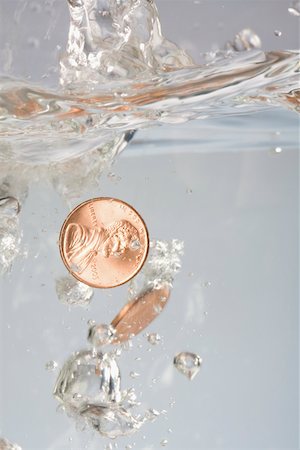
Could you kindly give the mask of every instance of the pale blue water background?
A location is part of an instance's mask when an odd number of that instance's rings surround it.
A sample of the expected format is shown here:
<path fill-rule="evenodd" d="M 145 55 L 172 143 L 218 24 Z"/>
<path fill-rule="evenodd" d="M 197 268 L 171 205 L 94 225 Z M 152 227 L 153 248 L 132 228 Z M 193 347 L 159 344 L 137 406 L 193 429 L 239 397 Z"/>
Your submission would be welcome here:
<path fill-rule="evenodd" d="M 152 238 L 169 240 L 177 237 L 185 242 L 185 254 L 168 307 L 147 331 L 157 332 L 163 336 L 163 344 L 152 348 L 143 335 L 136 339 L 133 349 L 120 359 L 123 386 L 133 385 L 143 393 L 141 400 L 145 406 L 168 410 L 167 416 L 147 425 L 132 438 L 118 441 L 122 450 L 126 443 L 135 443 L 135 450 L 159 449 L 161 439 L 168 439 L 168 449 L 180 450 L 217 449 L 298 449 L 299 403 L 299 308 L 298 304 L 299 252 L 299 122 L 295 113 L 278 109 L 246 116 L 201 121 L 140 131 L 112 168 L 102 176 L 99 187 L 84 189 L 75 203 L 99 195 L 119 197 L 134 205 L 147 222 Z M 89 310 L 69 309 L 57 301 L 54 278 L 66 273 L 59 257 L 57 243 L 59 229 L 68 211 L 67 205 L 43 179 L 31 186 L 20 220 L 24 235 L 23 242 L 29 251 L 28 258 L 16 262 L 10 275 L 0 282 L 1 317 L 0 434 L 28 450 L 103 449 L 107 443 L 103 438 L 76 431 L 72 421 L 56 411 L 56 403 L 51 394 L 57 373 L 48 373 L 43 366 L 52 358 L 61 365 L 70 353 L 86 346 L 86 321 L 90 318 L 105 322 L 112 319 L 124 302 L 126 287 L 115 289 L 112 293 L 97 291 Z M 290 27 L 290 18 L 282 21 L 287 2 L 261 2 L 263 10 L 259 15 L 251 9 L 255 2 L 248 2 L 252 23 L 268 25 L 270 42 L 265 44 L 274 49 L 273 24 L 285 31 L 283 37 L 295 48 L 295 33 Z M 198 376 L 191 383 L 172 367 L 173 355 L 182 350 L 196 351 L 203 359 L 203 366 Z M 239 2 L 203 2 L 203 8 L 212 11 L 233 8 L 238 11 L 234 19 L 241 22 L 246 10 Z M 164 14 L 166 23 L 176 16 L 173 33 L 180 33 L 175 27 L 180 2 L 174 2 L 174 15 Z M 135 381 L 128 376 L 134 369 L 142 375 Z M 112 171 L 121 178 L 118 182 L 105 175 Z M 231 9 L 226 24 L 234 29 Z M 282 148 L 281 154 L 273 152 L 276 147 Z M 190 7 L 193 15 L 196 7 L 194 3 Z M 133 359 L 142 356 L 140 363 Z M 175 399 L 174 408 L 168 405 Z"/>

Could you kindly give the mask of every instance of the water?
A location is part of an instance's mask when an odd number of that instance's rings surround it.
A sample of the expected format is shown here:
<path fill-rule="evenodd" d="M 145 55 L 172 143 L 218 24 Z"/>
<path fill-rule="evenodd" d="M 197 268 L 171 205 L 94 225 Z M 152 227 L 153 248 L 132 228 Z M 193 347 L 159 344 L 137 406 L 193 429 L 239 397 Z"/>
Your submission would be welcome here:
<path fill-rule="evenodd" d="M 112 192 L 133 198 L 145 207 L 153 236 L 158 238 L 151 251 L 148 265 L 133 288 L 133 296 L 144 286 L 157 287 L 165 283 L 174 287 L 168 307 L 155 323 L 155 329 L 164 334 L 163 345 L 144 352 L 147 342 L 143 344 L 142 360 L 137 367 L 131 363 L 131 355 L 137 355 L 135 340 L 124 358 L 123 381 L 134 367 L 141 376 L 131 382 L 145 384 L 143 399 L 158 408 L 169 404 L 170 396 L 176 395 L 177 412 L 173 414 L 174 443 L 170 437 L 168 445 L 193 445 L 198 448 L 232 446 L 228 408 L 235 385 L 208 398 L 215 387 L 215 374 L 224 368 L 242 378 L 258 369 L 264 373 L 253 392 L 259 393 L 264 380 L 269 380 L 266 362 L 274 343 L 268 347 L 268 335 L 275 343 L 277 334 L 268 328 L 279 323 L 284 330 L 291 295 L 285 295 L 283 305 L 273 292 L 271 310 L 265 303 L 269 272 L 275 275 L 272 285 L 287 277 L 285 293 L 292 284 L 288 278 L 292 268 L 288 261 L 280 259 L 280 272 L 272 269 L 277 260 L 268 249 L 269 239 L 274 249 L 277 229 L 287 248 L 290 235 L 277 225 L 281 216 L 290 223 L 282 206 L 292 191 L 289 181 L 291 151 L 293 146 L 292 117 L 284 108 L 298 109 L 296 74 L 298 53 L 293 51 L 263 52 L 264 43 L 253 30 L 245 29 L 238 33 L 219 50 L 202 55 L 202 65 L 196 65 L 187 54 L 161 37 L 154 3 L 146 12 L 156 45 L 146 36 L 126 35 L 124 28 L 101 42 L 101 37 L 109 27 L 107 13 L 93 19 L 93 11 L 85 15 L 91 23 L 92 40 L 83 29 L 78 33 L 85 45 L 75 49 L 87 63 L 72 66 L 73 50 L 68 47 L 61 61 L 61 84 L 51 90 L 41 85 L 6 77 L 1 79 L 1 97 L 0 178 L 5 188 L 1 196 L 5 211 L 3 222 L 14 220 L 5 228 L 3 249 L 14 250 L 5 263 L 5 274 L 11 272 L 16 289 L 7 286 L 4 308 L 11 308 L 10 326 L 4 340 L 9 351 L 6 380 L 8 405 L 18 404 L 20 408 L 6 411 L 8 418 L 3 427 L 4 434 L 29 449 L 44 443 L 46 448 L 84 448 L 82 442 L 76 443 L 76 432 L 67 430 L 66 442 L 59 441 L 66 432 L 66 422 L 60 417 L 56 419 L 50 397 L 52 373 L 45 373 L 46 384 L 38 385 L 47 360 L 52 371 L 54 357 L 65 370 L 66 389 L 60 391 L 60 400 L 73 420 L 96 430 L 95 448 L 99 447 L 99 434 L 110 438 L 130 434 L 161 414 L 157 409 L 132 413 L 128 405 L 137 401 L 122 392 L 108 366 L 108 377 L 103 381 L 93 368 L 103 363 L 100 350 L 103 343 L 102 333 L 96 327 L 90 330 L 90 343 L 97 351 L 89 349 L 77 354 L 82 373 L 70 364 L 72 357 L 64 364 L 60 364 L 74 348 L 80 348 L 85 332 L 82 322 L 77 320 L 81 312 L 64 306 L 56 299 L 53 287 L 57 260 L 56 235 L 67 208 L 91 192 L 99 194 Z M 172 354 L 188 345 L 192 348 L 209 353 L 205 367 L 210 377 L 200 376 L 192 386 L 191 395 L 201 399 L 195 409 L 185 389 L 180 391 L 179 382 L 189 387 L 172 366 Z M 76 286 L 73 295 L 64 281 L 58 295 L 69 306 L 80 304 L 91 309 L 90 315 L 102 321 L 111 320 L 126 297 L 123 291 L 108 299 L 98 292 L 94 301 Z M 45 206 L 52 212 L 41 221 L 47 232 L 39 237 L 41 255 L 32 265 L 15 261 L 19 254 L 24 216 L 28 234 L 32 223 L 45 214 Z M 246 319 L 266 337 L 263 347 L 252 333 L 248 343 L 245 330 L 239 330 L 240 342 L 223 327 L 225 314 L 230 323 L 242 323 L 250 307 L 247 302 L 248 294 L 253 309 Z M 57 195 L 50 199 L 36 188 L 31 191 L 31 201 L 23 209 L 28 184 L 42 179 L 65 200 L 65 207 L 57 213 Z M 288 387 L 279 389 L 283 368 L 269 366 L 283 412 Z M 204 314 L 204 302 L 209 303 L 209 321 L 206 325 L 204 348 L 196 333 L 200 313 Z M 189 379 L 198 367 L 199 355 L 192 358 L 183 357 L 177 365 Z M 129 141 L 133 142 L 121 163 L 98 187 L 99 177 L 126 147 Z M 148 445 L 157 448 L 164 439 L 167 424 L 162 423 L 155 438 L 155 427 L 149 427 Z M 18 390 L 19 382 L 13 382 L 21 358 L 26 392 Z M 111 69 L 105 57 L 119 42 L 122 48 L 122 62 L 115 51 Z M 29 404 L 35 417 L 43 417 L 39 430 L 31 428 L 33 420 L 27 415 Z M 176 125 L 171 127 L 139 133 L 138 129 L 170 122 Z M 273 115 L 248 116 L 251 111 L 263 111 L 274 106 L 278 107 Z M 209 408 L 220 411 L 219 417 L 212 416 L 212 426 L 205 427 Z M 73 11 L 69 44 L 79 30 Z M 243 436 L 244 430 L 237 419 L 233 435 Z M 191 425 L 182 430 L 182 409 Z M 264 265 L 260 267 L 261 255 L 253 250 L 263 245 Z M 204 120 L 180 126 L 176 124 L 198 117 Z M 72 326 L 60 328 L 60 317 L 69 320 Z M 260 358 L 252 372 L 247 365 L 252 359 Z M 285 356 L 292 363 L 289 353 L 293 345 L 284 345 Z M 30 346 L 25 338 L 32 326 L 33 340 Z M 259 276 L 252 278 L 251 266 L 259 267 Z M 258 292 L 261 279 L 265 279 L 262 299 Z M 51 437 L 45 427 L 47 423 L 55 424 Z M 50 289 L 38 288 L 36 283 L 49 282 Z M 282 183 L 287 185 L 287 197 L 278 189 Z M 35 399 L 37 386 L 42 394 L 39 405 Z M 115 387 L 117 401 L 111 399 L 111 385 Z M 136 434 L 136 449 L 145 446 Z M 233 342 L 237 351 L 237 361 L 231 356 Z M 45 253 L 53 264 L 42 264 Z M 199 439 L 197 432 L 200 421 L 204 425 Z M 138 11 L 133 8 L 132 21 L 137 20 Z M 271 221 L 264 214 L 271 205 Z M 250 151 L 262 150 L 262 155 L 250 155 Z M 280 427 L 270 427 L 278 437 Z M 283 278 L 282 271 L 285 265 L 290 268 Z M 247 385 L 244 396 L 251 403 Z M 116 23 L 123 24 L 115 9 Z M 31 353 L 23 352 L 22 340 Z M 96 56 L 104 46 L 103 59 Z M 24 430 L 15 427 L 15 423 L 24 424 Z M 266 235 L 252 236 L 266 229 Z M 239 290 L 240 282 L 249 292 Z M 169 242 L 173 235 L 181 240 Z M 181 257 L 185 239 L 185 258 Z M 241 116 L 226 120 L 231 114 Z M 116 363 L 121 374 L 121 360 Z M 32 208 L 37 216 L 29 217 Z M 182 264 L 183 270 L 174 281 Z M 42 163 L 44 167 L 28 166 Z M 275 127 L 282 132 L 275 135 Z M 274 361 L 281 361 L 276 353 Z M 75 378 L 70 382 L 70 371 Z"/>
<path fill-rule="evenodd" d="M 99 348 L 105 345 L 110 344 L 113 339 L 115 332 L 115 331 L 112 326 L 104 324 L 100 324 L 98 325 L 94 324 L 89 328 L 88 335 L 88 340 L 94 348 Z"/>
<path fill-rule="evenodd" d="M 237 34 L 231 43 L 227 43 L 226 49 L 202 56 L 203 63 L 197 66 L 188 54 L 163 36 L 155 3 L 144 0 L 135 1 L 69 0 L 70 26 L 66 50 L 60 61 L 60 85 L 54 90 L 46 90 L 41 86 L 7 77 L 0 77 L 0 112 L 0 159 L 24 161 L 31 163 L 46 163 L 66 160 L 83 154 L 92 149 L 109 147 L 113 157 L 127 142 L 125 132 L 164 123 L 181 123 L 191 119 L 243 114 L 277 105 L 298 111 L 298 80 L 299 56 L 297 51 L 278 51 L 264 52 L 257 49 L 260 45 L 260 39 L 252 30 L 246 29 Z"/>
<path fill-rule="evenodd" d="M 3 275 L 10 271 L 12 265 L 17 256 L 21 253 L 21 240 L 22 234 L 19 228 L 19 220 L 20 204 L 16 198 L 9 196 L 0 198 L 0 275 Z M 5 191 L 5 184 L 2 190 Z"/>
<path fill-rule="evenodd" d="M 136 432 L 145 422 L 154 420 L 161 414 L 152 410 L 145 411 L 143 415 L 131 412 L 132 409 L 139 405 L 134 389 L 121 390 L 121 372 L 113 354 L 84 350 L 75 353 L 65 363 L 57 379 L 54 390 L 54 395 L 62 404 L 67 414 L 75 420 L 84 429 L 86 424 L 105 437 L 112 439 L 122 436 L 128 436 Z M 131 372 L 132 379 L 138 377 L 137 372 Z"/>
<path fill-rule="evenodd" d="M 161 336 L 157 333 L 152 333 L 148 334 L 147 338 L 148 342 L 152 345 L 156 345 L 160 343 L 161 341 Z"/>
<path fill-rule="evenodd" d="M 181 352 L 174 357 L 174 365 L 179 372 L 180 372 L 191 380 L 193 380 L 198 373 L 200 369 L 202 363 L 202 359 L 197 354 L 189 352 Z"/>
<path fill-rule="evenodd" d="M 70 306 L 74 306 L 87 307 L 90 303 L 92 299 L 94 293 L 93 289 L 89 286 L 85 284 L 80 282 L 70 275 L 68 275 L 61 277 L 56 280 L 56 291 L 58 299 L 63 303 Z"/>

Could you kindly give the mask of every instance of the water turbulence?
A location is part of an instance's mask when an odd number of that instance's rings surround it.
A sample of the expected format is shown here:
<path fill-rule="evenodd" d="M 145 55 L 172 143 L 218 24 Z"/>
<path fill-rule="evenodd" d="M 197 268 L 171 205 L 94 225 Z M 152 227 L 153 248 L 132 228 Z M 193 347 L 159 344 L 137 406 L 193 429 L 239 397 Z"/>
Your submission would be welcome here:
<path fill-rule="evenodd" d="M 167 303 L 174 279 L 181 266 L 181 257 L 183 253 L 183 243 L 177 239 L 170 242 L 160 241 L 152 242 L 150 255 L 143 269 L 139 279 L 135 282 L 135 300 L 129 300 L 109 325 L 103 324 L 90 323 L 87 339 L 91 348 L 75 352 L 64 364 L 58 376 L 54 389 L 54 396 L 62 405 L 67 414 L 75 420 L 83 429 L 87 426 L 94 429 L 103 436 L 113 439 L 118 437 L 131 435 L 141 428 L 145 423 L 154 421 L 161 413 L 152 409 L 142 411 L 137 409 L 139 405 L 134 389 L 121 390 L 121 372 L 116 358 L 122 354 L 122 348 L 117 345 L 127 343 L 138 334 L 142 332 L 162 311 Z M 159 334 L 152 333 L 148 339 L 152 345 L 156 345 L 160 340 Z M 139 377 L 137 373 L 132 371 L 130 375 L 134 378 Z M 70 299 L 75 295 L 70 291 Z M 197 369 L 192 367 L 193 373 Z"/>
<path fill-rule="evenodd" d="M 203 64 L 196 64 L 183 50 L 163 37 L 156 4 L 151 0 L 68 0 L 70 15 L 70 25 L 67 48 L 60 62 L 60 87 L 51 91 L 6 77 L 0 79 L 0 142 L 1 150 L 0 157 L 39 163 L 65 160 L 110 143 L 112 159 L 115 155 L 115 147 L 127 142 L 132 136 L 131 130 L 163 123 L 179 123 L 192 119 L 246 113 L 265 107 L 282 105 L 295 110 L 299 109 L 298 73 L 299 67 L 299 51 L 282 51 L 264 52 L 259 50 L 260 40 L 249 30 L 242 30 L 230 44 L 210 58 L 203 57 Z"/>

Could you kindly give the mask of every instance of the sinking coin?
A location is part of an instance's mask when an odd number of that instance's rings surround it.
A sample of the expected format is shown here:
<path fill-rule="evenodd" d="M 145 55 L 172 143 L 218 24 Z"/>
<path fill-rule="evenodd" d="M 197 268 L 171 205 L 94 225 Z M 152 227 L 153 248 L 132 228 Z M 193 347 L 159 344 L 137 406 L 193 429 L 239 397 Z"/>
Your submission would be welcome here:
<path fill-rule="evenodd" d="M 136 298 L 124 306 L 119 313 L 113 320 L 111 324 L 116 331 L 115 336 L 112 342 L 115 343 L 120 343 L 126 341 L 146 328 L 160 313 L 166 304 L 170 294 L 170 289 L 167 287 L 163 287 L 158 289 L 151 288 L 143 292 Z"/>
<path fill-rule="evenodd" d="M 111 288 L 124 284 L 136 275 L 142 267 L 148 254 L 149 240 L 147 228 L 142 218 L 133 207 L 118 199 L 101 197 L 89 200 L 79 205 L 69 214 L 62 227 L 59 240 L 60 253 L 64 263 L 71 274 L 80 281 L 93 287 L 102 288 Z"/>

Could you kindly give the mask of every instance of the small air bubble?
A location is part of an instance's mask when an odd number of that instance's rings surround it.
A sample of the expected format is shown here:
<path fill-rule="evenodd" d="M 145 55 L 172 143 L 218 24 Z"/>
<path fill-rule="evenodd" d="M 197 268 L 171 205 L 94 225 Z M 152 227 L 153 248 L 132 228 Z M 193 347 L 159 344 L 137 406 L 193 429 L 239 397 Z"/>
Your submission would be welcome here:
<path fill-rule="evenodd" d="M 45 364 L 45 369 L 48 371 L 54 371 L 58 366 L 57 362 L 53 360 L 49 361 Z"/>
<path fill-rule="evenodd" d="M 130 373 L 130 377 L 134 379 L 139 377 L 141 375 L 139 373 L 132 371 Z"/>
<path fill-rule="evenodd" d="M 275 29 L 274 34 L 276 37 L 281 37 L 282 36 L 282 32 L 280 30 L 276 30 Z"/>
<path fill-rule="evenodd" d="M 147 337 L 148 342 L 152 345 L 157 345 L 161 340 L 161 336 L 157 333 L 150 333 Z"/>
<path fill-rule="evenodd" d="M 163 439 L 160 443 L 161 446 L 167 446 L 168 442 L 168 440 L 167 439 Z"/>

